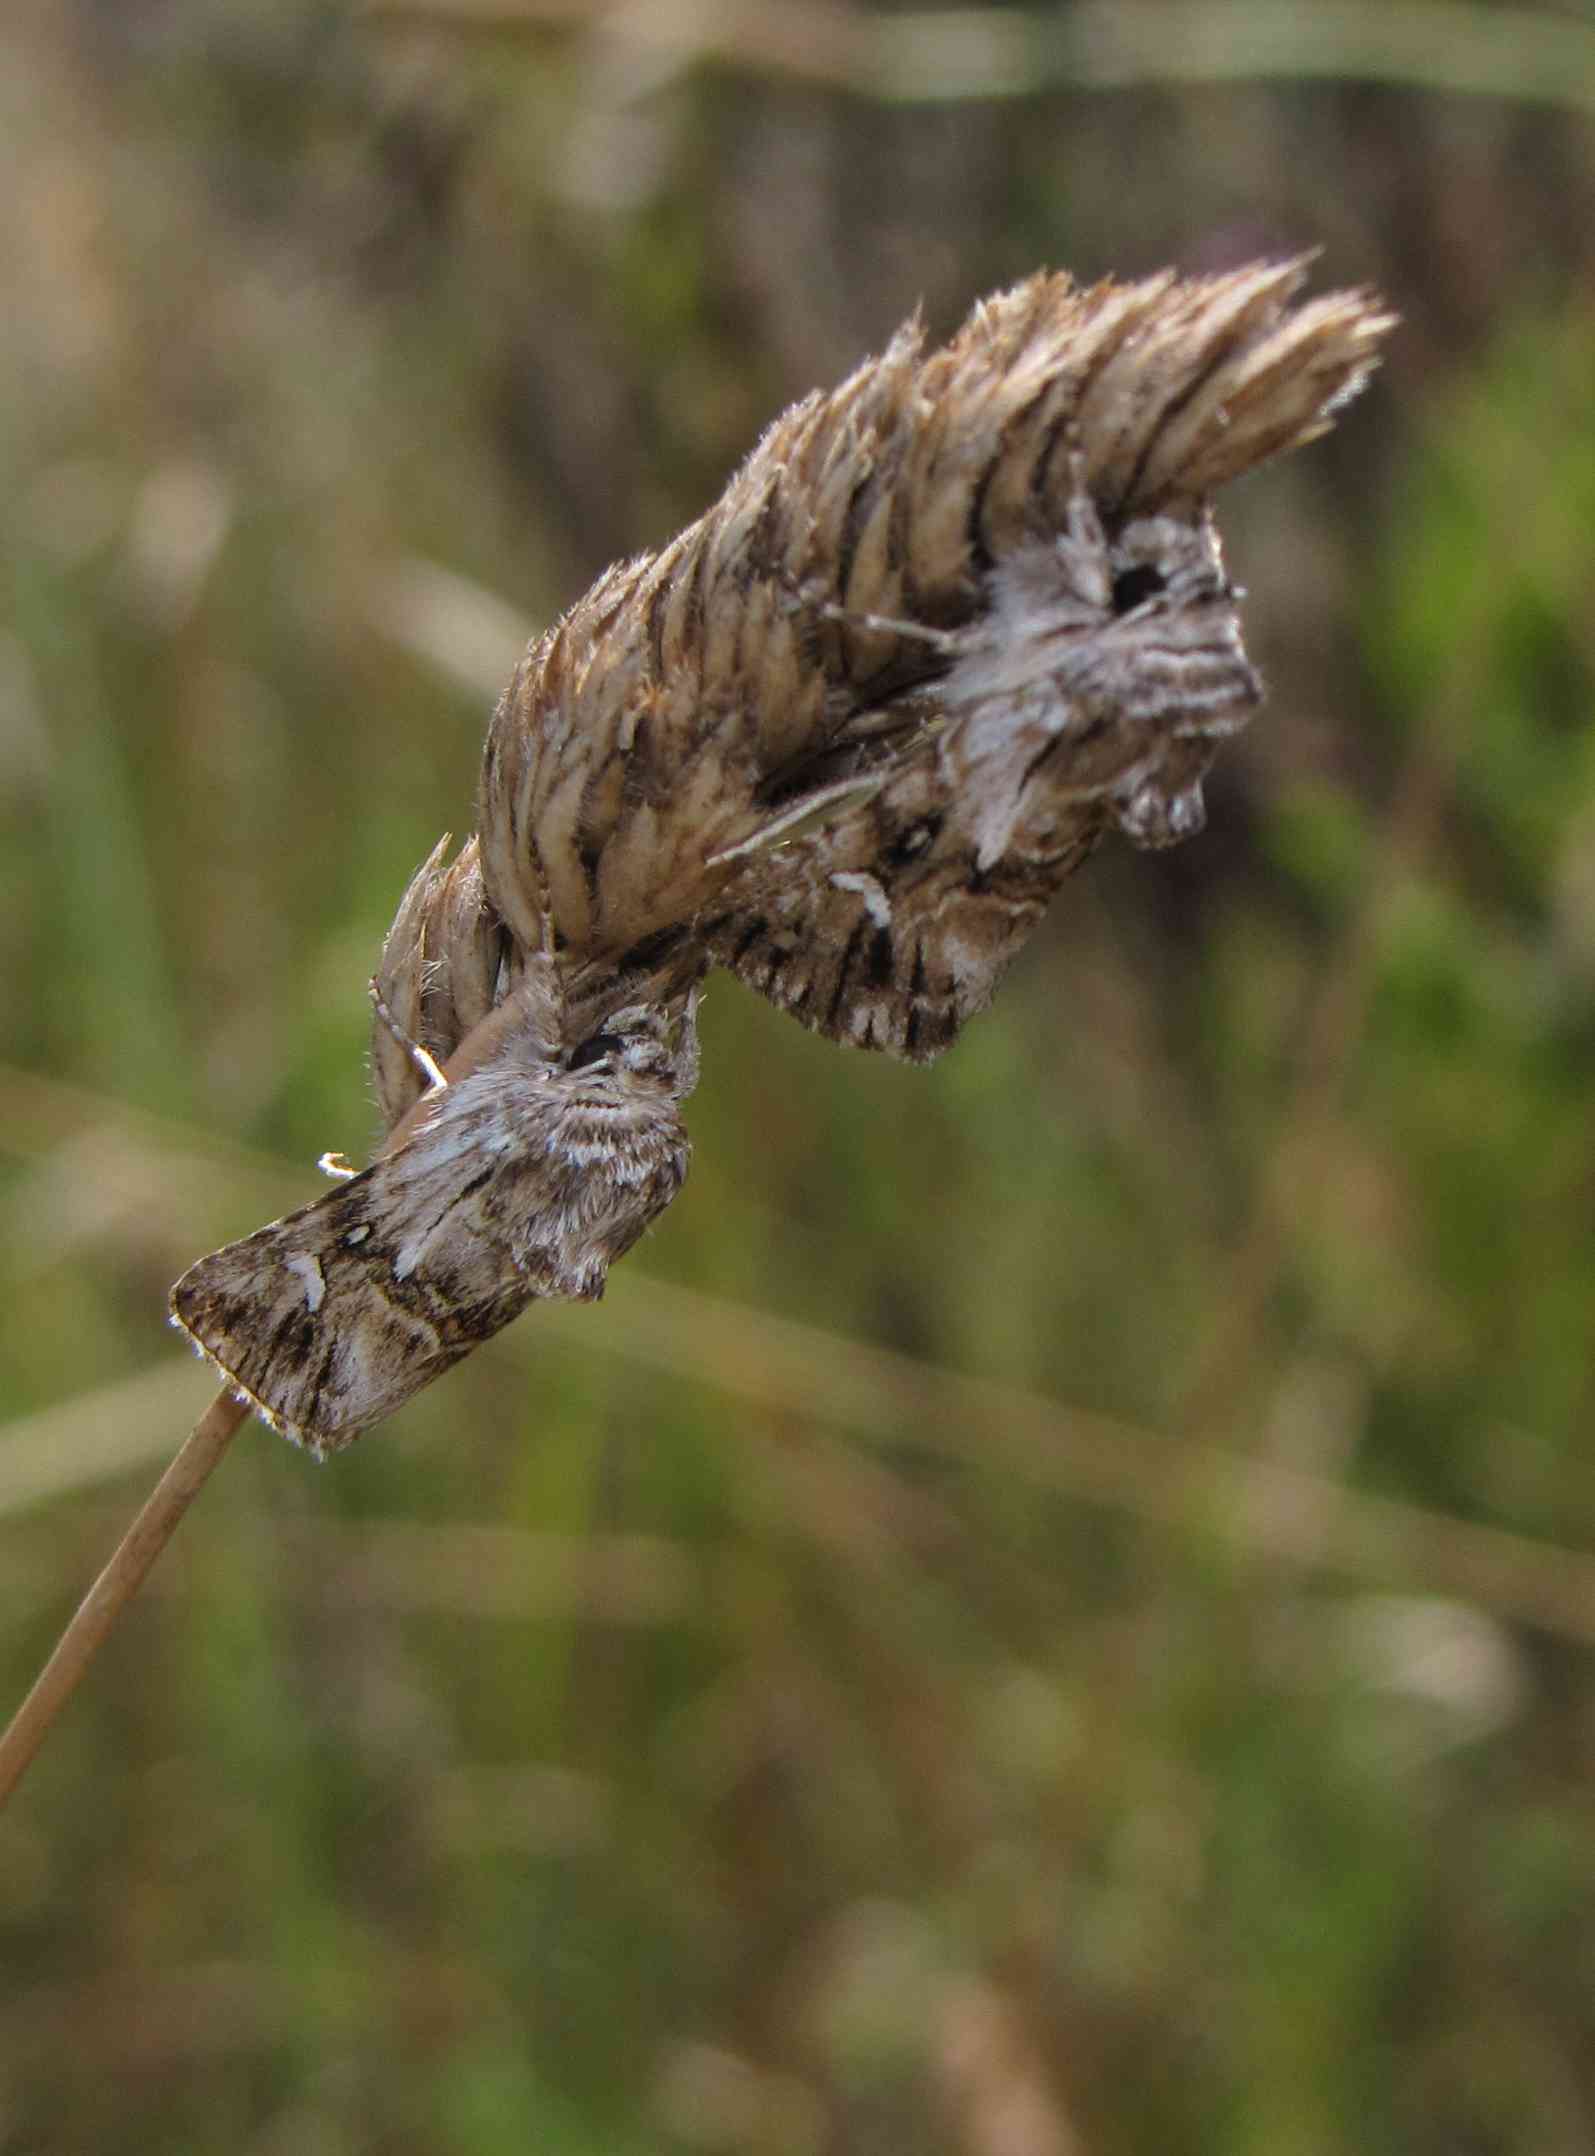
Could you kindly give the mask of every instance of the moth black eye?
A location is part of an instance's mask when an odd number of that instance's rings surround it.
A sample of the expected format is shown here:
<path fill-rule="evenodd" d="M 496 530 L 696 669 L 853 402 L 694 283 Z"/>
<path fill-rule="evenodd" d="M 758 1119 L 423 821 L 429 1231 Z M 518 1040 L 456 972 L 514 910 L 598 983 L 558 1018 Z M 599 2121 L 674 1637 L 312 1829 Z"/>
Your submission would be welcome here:
<path fill-rule="evenodd" d="M 624 1043 L 619 1036 L 599 1032 L 575 1048 L 570 1055 L 568 1067 L 571 1071 L 583 1069 L 603 1060 L 609 1056 L 620 1052 Z"/>
<path fill-rule="evenodd" d="M 943 819 L 938 813 L 921 819 L 890 844 L 888 851 L 889 857 L 895 864 L 906 865 L 933 844 L 939 833 Z"/>
<path fill-rule="evenodd" d="M 1122 616 L 1132 611 L 1146 600 L 1164 591 L 1167 585 L 1162 573 L 1154 564 L 1142 563 L 1122 570 L 1115 577 L 1112 584 L 1111 601 L 1115 616 Z"/>

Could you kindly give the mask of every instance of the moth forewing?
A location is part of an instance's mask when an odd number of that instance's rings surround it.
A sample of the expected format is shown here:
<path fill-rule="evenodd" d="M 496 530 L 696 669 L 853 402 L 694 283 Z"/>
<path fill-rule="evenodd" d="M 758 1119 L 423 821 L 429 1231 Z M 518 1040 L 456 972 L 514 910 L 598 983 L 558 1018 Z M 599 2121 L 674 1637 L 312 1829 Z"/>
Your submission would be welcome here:
<path fill-rule="evenodd" d="M 612 1261 L 630 1247 L 682 1186 L 689 1148 L 677 1105 L 696 1069 L 692 1012 L 632 1008 L 613 1018 L 596 1055 L 545 1040 L 546 1003 L 523 1014 L 495 1012 L 491 1053 L 423 1103 L 401 1143 L 328 1195 L 196 1263 L 171 1290 L 171 1316 L 231 1385 L 276 1429 L 320 1454 L 338 1448 L 402 1404 L 540 1297 L 596 1298 Z"/>

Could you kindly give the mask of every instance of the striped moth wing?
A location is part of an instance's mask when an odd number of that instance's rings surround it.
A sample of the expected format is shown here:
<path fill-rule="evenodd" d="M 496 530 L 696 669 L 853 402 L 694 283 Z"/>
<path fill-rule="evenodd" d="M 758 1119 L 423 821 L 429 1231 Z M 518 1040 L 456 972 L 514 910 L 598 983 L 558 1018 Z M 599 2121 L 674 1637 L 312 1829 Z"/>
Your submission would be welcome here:
<path fill-rule="evenodd" d="M 1219 742 L 1245 725 L 1262 692 L 1241 642 L 1237 605 L 1210 516 L 1137 518 L 1110 539 L 1080 482 L 1066 532 L 1019 548 L 989 573 L 982 611 L 967 628 L 946 632 L 864 616 L 858 627 L 936 643 L 946 664 L 936 683 L 915 688 L 926 721 L 842 799 L 803 820 L 801 792 L 772 815 L 768 845 L 756 835 L 725 858 L 730 874 L 695 925 L 706 953 L 821 1034 L 917 1060 L 933 1059 L 990 1000 L 1002 974 L 1062 882 L 1113 828 L 1141 847 L 1170 845 L 1202 829 L 1202 782 Z M 844 627 L 857 619 L 827 608 Z"/>
<path fill-rule="evenodd" d="M 575 1044 L 561 1040 L 557 1003 L 540 968 L 467 1039 L 454 1063 L 462 1073 L 423 1096 L 375 1163 L 311 1204 L 198 1261 L 170 1291 L 171 1319 L 266 1422 L 319 1455 L 346 1445 L 542 1297 L 596 1299 L 612 1262 L 627 1251 L 682 1187 L 690 1152 L 678 1105 L 696 1078 L 695 997 L 673 1006 L 628 1005 Z"/>

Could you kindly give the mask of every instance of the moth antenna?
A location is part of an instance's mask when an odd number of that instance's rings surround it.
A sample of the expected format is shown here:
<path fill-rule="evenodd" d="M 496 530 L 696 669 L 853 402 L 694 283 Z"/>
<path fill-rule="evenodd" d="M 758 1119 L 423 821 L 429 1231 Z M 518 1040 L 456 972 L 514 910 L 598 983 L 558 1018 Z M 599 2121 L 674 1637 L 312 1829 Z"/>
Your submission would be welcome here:
<path fill-rule="evenodd" d="M 1077 546 L 1089 552 L 1099 552 L 1106 547 L 1106 538 L 1095 496 L 1091 489 L 1089 466 L 1084 439 L 1077 421 L 1071 421 L 1066 431 L 1066 450 L 1069 479 L 1069 495 L 1066 508 L 1065 531 L 1067 538 Z"/>
<path fill-rule="evenodd" d="M 405 1030 L 392 1011 L 374 975 L 367 986 L 370 999 L 380 1020 L 426 1080 L 429 1090 L 438 1091 L 446 1088 L 449 1082 L 437 1060 Z M 326 1163 L 341 1156 L 324 1155 L 321 1164 L 325 1172 L 336 1175 L 343 1171 L 335 1167 L 327 1167 Z"/>

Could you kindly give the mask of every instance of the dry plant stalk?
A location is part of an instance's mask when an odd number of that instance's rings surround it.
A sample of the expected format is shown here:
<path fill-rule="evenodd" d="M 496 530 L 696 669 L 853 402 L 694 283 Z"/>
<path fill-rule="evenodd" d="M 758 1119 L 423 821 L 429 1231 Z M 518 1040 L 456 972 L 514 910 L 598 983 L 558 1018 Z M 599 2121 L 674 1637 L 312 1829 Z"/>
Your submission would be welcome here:
<path fill-rule="evenodd" d="M 172 1315 L 226 1381 L 0 1742 L 1 1801 L 237 1425 L 240 1400 L 317 1453 L 348 1443 L 541 1295 L 596 1297 L 608 1269 L 680 1188 L 687 1157 L 677 1106 L 696 1080 L 696 985 L 719 962 L 823 1034 L 925 1061 L 983 1006 L 1059 883 L 1114 829 L 1139 846 L 1168 845 L 1201 828 L 1203 773 L 1259 700 L 1210 506 L 1224 482 L 1323 431 L 1365 380 L 1393 318 L 1365 291 L 1295 304 L 1305 265 L 1286 261 L 1208 278 L 1080 287 L 1044 274 L 979 306 L 948 346 L 928 353 L 914 322 L 832 393 L 809 396 L 774 423 L 709 512 L 661 551 L 613 568 L 525 655 L 492 718 L 483 765 L 478 833 L 450 863 L 446 838 L 410 883 L 376 974 L 373 1074 L 390 1136 L 375 1164 L 324 1198 L 192 1267 L 173 1290 Z"/>

